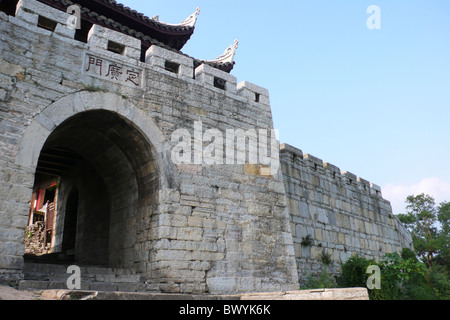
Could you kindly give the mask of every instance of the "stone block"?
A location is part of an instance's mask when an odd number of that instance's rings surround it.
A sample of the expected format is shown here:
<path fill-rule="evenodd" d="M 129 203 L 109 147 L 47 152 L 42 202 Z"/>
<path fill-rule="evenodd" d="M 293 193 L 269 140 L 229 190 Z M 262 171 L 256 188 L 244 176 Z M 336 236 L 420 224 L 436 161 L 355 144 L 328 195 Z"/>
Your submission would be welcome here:
<path fill-rule="evenodd" d="M 194 63 L 192 58 L 183 55 L 160 47 L 155 45 L 153 45 L 147 50 L 146 55 L 146 63 L 150 64 L 166 74 L 176 74 L 182 77 L 192 79 L 194 75 Z"/>
<path fill-rule="evenodd" d="M 16 17 L 24 21 L 29 23 L 34 26 L 36 26 L 38 25 L 39 15 L 35 13 L 31 12 L 24 8 L 22 5 L 17 7 L 15 17 Z"/>
<path fill-rule="evenodd" d="M 190 227 L 202 227 L 203 225 L 203 218 L 194 216 L 193 217 L 189 217 L 188 220 L 187 225 Z"/>
<path fill-rule="evenodd" d="M 304 154 L 304 160 L 306 160 L 307 165 L 314 171 L 318 171 L 323 170 L 323 160 L 320 159 L 312 155 L 308 154 Z"/>
<path fill-rule="evenodd" d="M 236 280 L 236 278 L 232 277 L 211 277 L 207 279 L 207 284 L 211 294 L 222 293 L 235 293 L 237 285 Z"/>
<path fill-rule="evenodd" d="M 242 81 L 237 86 L 237 94 L 248 99 L 248 103 L 253 103 L 260 104 L 264 106 L 270 106 L 270 102 L 269 91 L 266 89 L 246 81 Z"/>
<path fill-rule="evenodd" d="M 343 173 L 342 171 L 342 176 L 345 178 L 347 183 L 350 184 L 356 184 L 357 180 L 357 176 L 351 172 L 345 171 Z"/>
<path fill-rule="evenodd" d="M 58 23 L 55 30 L 55 33 L 61 36 L 73 39 L 75 35 L 76 29 L 70 28 L 69 28 L 65 25 Z"/>
<path fill-rule="evenodd" d="M 327 162 L 326 161 L 323 165 L 325 170 L 328 170 L 332 175 L 333 173 L 335 178 L 336 177 L 341 174 L 341 172 L 340 168 L 334 165 Z"/>
<path fill-rule="evenodd" d="M 198 241 L 201 241 L 203 237 L 203 228 L 187 227 L 185 228 L 178 228 L 176 236 L 178 240 Z"/>
<path fill-rule="evenodd" d="M 21 18 L 25 17 L 23 11 L 31 14 L 36 14 L 56 22 L 63 26 L 67 26 L 67 24 L 71 15 L 67 13 L 57 9 L 53 8 L 38 1 L 34 0 L 19 0 L 19 1 L 16 7 L 16 17 L 18 14 Z"/>
<path fill-rule="evenodd" d="M 373 197 L 374 196 L 381 198 L 382 196 L 382 192 L 381 187 L 375 184 L 371 183 L 370 186 L 370 193 Z"/>
<path fill-rule="evenodd" d="M 231 93 L 236 94 L 237 80 L 235 76 L 212 67 L 206 64 L 202 64 L 195 69 L 195 78 L 203 84 L 211 88 L 215 86 L 216 80 L 221 80 L 225 82 L 224 86 L 224 90 Z"/>
<path fill-rule="evenodd" d="M 322 208 L 318 208 L 317 211 L 318 211 L 316 219 L 319 222 L 325 224 L 329 224 L 328 213 L 327 215 L 327 210 Z"/>
<path fill-rule="evenodd" d="M 141 50 L 141 41 L 135 38 L 113 30 L 105 28 L 99 25 L 93 25 L 88 35 L 88 43 L 91 50 L 103 50 L 107 51 L 111 46 L 111 44 L 117 44 L 124 47 L 121 53 L 116 52 L 117 55 L 121 55 L 131 59 L 140 60 Z"/>
<path fill-rule="evenodd" d="M 280 156 L 283 156 L 288 153 L 292 155 L 289 159 L 290 161 L 294 161 L 294 155 L 296 159 L 303 159 L 303 151 L 288 144 L 281 144 L 280 147 Z M 290 170 L 291 166 L 290 164 L 286 164 L 286 168 Z M 283 160 L 282 163 L 283 164 L 284 164 Z"/>

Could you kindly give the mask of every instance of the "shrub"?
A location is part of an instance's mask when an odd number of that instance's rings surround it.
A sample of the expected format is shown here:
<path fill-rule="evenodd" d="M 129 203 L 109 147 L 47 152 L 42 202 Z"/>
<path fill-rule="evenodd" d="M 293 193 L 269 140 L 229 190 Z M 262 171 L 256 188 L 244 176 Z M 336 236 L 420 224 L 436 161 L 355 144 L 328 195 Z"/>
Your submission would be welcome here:
<path fill-rule="evenodd" d="M 366 273 L 369 266 L 374 265 L 379 266 L 381 271 L 381 289 L 377 289 L 369 290 L 369 296 L 371 300 L 450 300 L 450 284 L 449 277 L 447 273 L 447 267 L 436 264 L 432 269 L 428 268 L 426 264 L 419 261 L 411 250 L 403 250 L 401 256 L 396 253 L 388 254 L 378 263 L 372 259 L 366 259 L 356 255 L 347 260 L 341 267 L 341 275 L 335 279 L 332 275 L 328 274 L 326 269 L 317 277 L 309 277 L 305 284 L 304 289 L 317 288 L 334 288 L 367 287 L 367 280 L 371 274 Z"/>
<path fill-rule="evenodd" d="M 318 289 L 337 288 L 338 286 L 335 278 L 332 274 L 328 273 L 328 271 L 326 267 L 325 267 L 321 274 L 318 276 L 314 276 L 310 275 L 305 282 L 305 283 L 301 288 L 302 290 L 311 289 Z"/>
<path fill-rule="evenodd" d="M 384 259 L 379 264 L 381 271 L 381 290 L 372 290 L 372 298 L 379 300 L 396 300 L 427 299 L 427 295 L 423 289 L 425 289 L 425 276 L 426 268 L 425 264 L 418 261 L 415 257 L 406 260 L 396 253 L 394 253 L 385 255 Z M 423 291 L 423 298 L 416 295 Z"/>
<path fill-rule="evenodd" d="M 376 261 L 366 259 L 357 255 L 348 259 L 342 266 L 342 274 L 338 277 L 337 282 L 340 287 L 366 287 L 369 274 L 366 273 L 367 269 L 370 265 L 376 265 Z"/>

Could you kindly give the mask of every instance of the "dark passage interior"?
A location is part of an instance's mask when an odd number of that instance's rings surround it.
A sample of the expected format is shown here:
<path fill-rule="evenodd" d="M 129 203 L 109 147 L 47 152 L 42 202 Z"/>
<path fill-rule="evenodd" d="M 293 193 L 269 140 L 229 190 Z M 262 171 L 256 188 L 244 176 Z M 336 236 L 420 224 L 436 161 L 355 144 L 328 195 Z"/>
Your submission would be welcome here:
<path fill-rule="evenodd" d="M 90 265 L 121 268 L 134 268 L 140 261 L 136 254 L 137 238 L 142 231 L 156 201 L 159 181 L 151 145 L 135 126 L 114 112 L 100 110 L 80 113 L 62 123 L 48 138 L 41 152 L 36 172 L 35 191 L 30 206 L 30 225 L 40 222 L 46 239 L 43 252 L 26 254 L 25 259 L 48 261 L 58 259 L 71 260 L 80 265 Z M 45 221 L 38 222 L 37 218 Z"/>
<path fill-rule="evenodd" d="M 76 240 L 77 220 L 79 197 L 79 191 L 75 186 L 70 193 L 67 199 L 65 210 L 64 221 L 63 233 L 62 246 L 62 252 L 70 252 L 75 250 Z"/>

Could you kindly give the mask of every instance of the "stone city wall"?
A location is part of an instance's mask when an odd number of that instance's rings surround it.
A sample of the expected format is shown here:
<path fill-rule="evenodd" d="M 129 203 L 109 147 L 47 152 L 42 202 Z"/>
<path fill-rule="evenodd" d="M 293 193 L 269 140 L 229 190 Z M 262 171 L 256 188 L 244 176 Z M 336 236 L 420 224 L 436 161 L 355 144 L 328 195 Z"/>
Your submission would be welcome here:
<path fill-rule="evenodd" d="M 344 262 L 351 256 L 357 254 L 366 258 L 373 258 L 377 260 L 387 253 L 401 252 L 402 248 L 411 248 L 412 244 L 411 236 L 393 214 L 390 202 L 382 198 L 381 188 L 349 172 L 342 172 L 338 167 L 317 158 L 289 145 L 282 145 L 280 157 L 288 201 L 295 252 L 300 281 L 304 281 L 309 275 L 316 275 L 323 271 L 324 265 L 328 262 L 327 270 L 333 273 L 340 273 L 340 262 Z"/>

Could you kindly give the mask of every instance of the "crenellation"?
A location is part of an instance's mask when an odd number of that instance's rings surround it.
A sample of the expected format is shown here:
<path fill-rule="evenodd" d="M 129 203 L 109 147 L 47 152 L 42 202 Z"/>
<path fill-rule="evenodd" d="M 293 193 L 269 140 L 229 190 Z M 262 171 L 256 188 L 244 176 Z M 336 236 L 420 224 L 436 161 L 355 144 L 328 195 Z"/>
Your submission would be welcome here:
<path fill-rule="evenodd" d="M 18 5 L 16 9 L 15 17 L 24 21 L 31 24 L 31 25 L 38 26 L 39 14 L 33 12 L 28 9 L 27 9 L 22 5 Z"/>
<path fill-rule="evenodd" d="M 305 163 L 312 172 L 317 172 L 321 174 L 323 173 L 324 169 L 324 167 L 323 160 L 309 154 L 304 154 L 303 159 Z"/>
<path fill-rule="evenodd" d="M 357 176 L 357 181 L 359 190 L 364 194 L 370 194 L 370 182 L 362 178 L 358 177 Z"/>
<path fill-rule="evenodd" d="M 158 68 L 161 71 L 167 74 L 175 74 L 180 76 L 180 77 L 193 79 L 194 75 L 194 62 L 192 58 L 174 52 L 157 46 L 151 46 L 146 53 L 146 58 L 145 62 L 148 64 Z"/>
<path fill-rule="evenodd" d="M 370 191 L 371 195 L 382 198 L 382 191 L 380 186 L 376 185 L 377 184 L 370 183 Z"/>
<path fill-rule="evenodd" d="M 237 94 L 244 97 L 248 99 L 248 103 L 251 104 L 264 105 L 262 106 L 270 107 L 270 102 L 269 91 L 266 89 L 256 85 L 247 81 L 242 81 L 237 86 Z"/>
<path fill-rule="evenodd" d="M 226 91 L 227 93 L 236 94 L 246 99 L 247 103 L 270 107 L 270 100 L 268 90 L 243 80 L 238 86 L 236 78 L 228 73 L 221 71 L 206 64 L 202 64 L 194 70 L 193 67 L 193 59 L 185 55 L 153 45 L 146 51 L 146 64 L 159 68 L 161 72 L 168 74 L 177 74 L 185 79 L 190 78 L 198 79 L 203 84 L 212 85 L 213 90 L 217 92 Z M 126 35 L 116 31 L 94 24 L 88 34 L 88 43 L 90 51 L 100 53 L 104 56 L 117 59 L 119 54 L 123 59 L 128 58 L 128 63 L 140 64 L 141 50 L 141 42 L 132 36 Z M 24 0 L 17 8 L 17 15 L 19 19 L 37 27 L 39 15 L 48 18 L 52 16 L 57 24 L 54 32 L 56 36 L 61 36 L 73 39 L 75 33 L 74 29 L 67 28 L 67 22 L 71 15 L 52 8 L 47 9 L 45 5 L 33 0 Z M 38 31 L 45 35 L 49 35 L 53 32 L 42 29 Z M 16 17 L 9 17 L 14 21 Z M 111 49 L 118 45 L 119 48 Z M 172 68 L 178 68 L 176 72 Z"/>
<path fill-rule="evenodd" d="M 342 173 L 342 177 L 343 177 L 345 182 L 349 185 L 356 185 L 357 181 L 357 176 L 351 172 L 345 171 L 343 172 Z"/>
<path fill-rule="evenodd" d="M 195 69 L 195 79 L 197 79 L 203 84 L 212 89 L 216 92 L 226 91 L 232 94 L 237 94 L 237 81 L 236 77 L 230 74 L 217 69 L 207 64 L 202 64 Z"/>
<path fill-rule="evenodd" d="M 340 176 L 341 172 L 340 168 L 330 163 L 326 162 L 324 162 L 323 165 L 324 169 L 329 171 L 329 172 L 333 174 L 334 173 L 339 174 Z"/>
<path fill-rule="evenodd" d="M 76 29 L 72 29 L 67 27 L 67 25 L 58 23 L 56 26 L 55 30 L 54 32 L 56 36 L 60 36 L 65 37 L 69 39 L 74 39 L 75 35 Z"/>
<path fill-rule="evenodd" d="M 140 61 L 141 53 L 141 41 L 131 36 L 125 35 L 119 32 L 102 27 L 98 25 L 93 25 L 88 34 L 88 42 L 91 51 L 100 52 L 104 54 L 106 50 L 114 54 L 109 56 L 120 55 L 129 58 L 130 63 L 134 63 L 136 64 Z"/>
<path fill-rule="evenodd" d="M 283 156 L 288 155 L 292 155 L 298 158 L 303 160 L 303 154 L 302 150 L 299 149 L 287 144 L 281 144 L 280 149 L 280 154 Z M 293 158 L 292 160 L 294 160 Z"/>
<path fill-rule="evenodd" d="M 22 18 L 27 14 L 29 16 L 33 15 L 37 15 L 46 18 L 55 22 L 63 26 L 67 26 L 67 24 L 71 16 L 70 14 L 46 5 L 38 1 L 32 0 L 20 0 L 17 4 L 16 11 L 16 15 Z M 36 23 L 37 26 L 37 20 Z"/>

